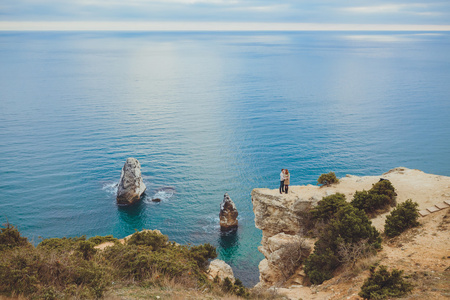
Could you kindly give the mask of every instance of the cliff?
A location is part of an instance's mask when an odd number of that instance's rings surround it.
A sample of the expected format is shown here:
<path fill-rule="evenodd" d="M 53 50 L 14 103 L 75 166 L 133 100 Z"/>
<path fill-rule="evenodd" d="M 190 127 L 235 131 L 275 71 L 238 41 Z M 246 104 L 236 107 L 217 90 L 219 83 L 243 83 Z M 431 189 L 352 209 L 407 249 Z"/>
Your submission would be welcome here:
<path fill-rule="evenodd" d="M 252 200 L 255 217 L 255 226 L 262 230 L 263 236 L 259 250 L 266 258 L 259 264 L 260 274 L 259 286 L 269 287 L 280 286 L 302 289 L 303 291 L 298 290 L 295 294 L 312 298 L 311 289 L 301 286 L 305 284 L 303 271 L 300 265 L 288 279 L 282 271 L 287 262 L 273 259 L 285 244 L 292 243 L 303 234 L 302 222 L 303 212 L 315 206 L 323 197 L 337 193 L 341 193 L 346 196 L 347 202 L 351 200 L 356 191 L 368 190 L 382 178 L 390 180 L 397 193 L 397 203 L 401 203 L 410 198 L 419 204 L 419 210 L 427 212 L 427 208 L 431 209 L 436 205 L 446 207 L 443 201 L 450 201 L 450 177 L 428 174 L 418 170 L 403 168 L 395 168 L 379 176 L 366 176 L 362 177 L 347 175 L 337 184 L 322 187 L 310 185 L 304 186 L 291 186 L 288 194 L 280 194 L 277 189 L 256 188 L 252 192 Z M 386 215 L 390 212 L 386 212 L 371 220 L 375 227 L 382 233 Z M 448 233 L 443 232 L 442 249 L 450 249 Z M 303 255 L 307 254 L 308 247 L 313 245 L 313 240 L 303 239 Z M 317 299 L 328 297 L 332 294 L 316 294 Z M 434 213 L 420 219 L 433 218 Z M 443 217 L 443 213 L 437 211 L 436 215 Z M 383 246 L 385 252 L 389 246 Z M 284 291 L 289 295 L 289 290 Z"/>

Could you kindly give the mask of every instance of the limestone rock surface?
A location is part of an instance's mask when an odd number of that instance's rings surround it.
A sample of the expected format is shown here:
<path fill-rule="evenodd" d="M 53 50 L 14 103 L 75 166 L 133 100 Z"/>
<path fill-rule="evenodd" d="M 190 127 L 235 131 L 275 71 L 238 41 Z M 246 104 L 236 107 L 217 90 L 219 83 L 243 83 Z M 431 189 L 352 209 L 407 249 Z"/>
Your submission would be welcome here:
<path fill-rule="evenodd" d="M 235 279 L 233 271 L 230 265 L 229 265 L 222 260 L 218 259 L 212 260 L 207 270 L 207 275 L 210 280 L 214 280 L 217 276 L 220 282 L 222 282 L 227 276 L 234 284 L 235 280 Z"/>
<path fill-rule="evenodd" d="M 126 161 L 122 170 L 120 181 L 118 187 L 116 200 L 119 205 L 130 205 L 138 201 L 146 190 L 146 186 L 143 181 L 141 174 L 141 166 L 138 160 L 134 158 L 128 158 Z"/>
<path fill-rule="evenodd" d="M 225 193 L 224 198 L 221 204 L 219 216 L 220 220 L 220 226 L 222 231 L 230 230 L 232 229 L 236 229 L 238 226 L 238 222 L 237 218 L 238 216 L 238 212 L 234 203 L 231 199 L 227 193 Z"/>

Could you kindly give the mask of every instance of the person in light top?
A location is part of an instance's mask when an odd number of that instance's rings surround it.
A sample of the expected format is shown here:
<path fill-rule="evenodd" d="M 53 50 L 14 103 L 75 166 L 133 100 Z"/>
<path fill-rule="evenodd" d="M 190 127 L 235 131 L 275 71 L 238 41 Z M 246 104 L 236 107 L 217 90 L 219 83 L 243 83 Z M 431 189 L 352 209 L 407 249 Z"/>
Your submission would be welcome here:
<path fill-rule="evenodd" d="M 284 191 L 285 193 L 284 185 L 285 187 L 285 176 L 284 169 L 281 169 L 280 178 L 280 182 L 279 191 L 281 195 Z"/>

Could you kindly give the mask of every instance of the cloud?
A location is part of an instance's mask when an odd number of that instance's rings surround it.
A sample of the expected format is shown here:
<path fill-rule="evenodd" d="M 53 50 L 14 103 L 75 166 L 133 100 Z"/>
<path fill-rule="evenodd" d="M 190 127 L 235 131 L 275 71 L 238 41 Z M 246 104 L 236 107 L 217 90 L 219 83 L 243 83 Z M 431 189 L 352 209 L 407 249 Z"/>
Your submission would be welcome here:
<path fill-rule="evenodd" d="M 387 4 L 385 5 L 371 6 L 351 7 L 343 8 L 343 10 L 351 12 L 360 13 L 394 13 L 399 12 L 411 5 L 399 4 Z"/>
<path fill-rule="evenodd" d="M 435 2 L 425 3 L 421 0 L 411 0 L 407 3 L 399 0 L 378 0 L 379 5 L 373 5 L 374 2 L 365 0 L 350 0 L 343 2 L 330 0 L 181 0 L 33 0 L 1 0 L 0 9 L 0 21 L 42 21 L 111 22 L 220 22 L 300 23 L 331 24 L 408 24 L 441 25 L 450 24 L 450 2 Z"/>
<path fill-rule="evenodd" d="M 443 26 L 435 25 L 405 25 L 393 24 L 389 25 L 369 24 L 331 24 L 309 23 L 284 23 L 262 22 L 10 22 L 0 21 L 0 31 L 450 31 L 450 25 Z"/>
<path fill-rule="evenodd" d="M 229 8 L 229 10 L 239 11 L 256 12 L 269 12 L 280 11 L 284 11 L 288 10 L 290 6 L 286 4 L 279 4 L 277 5 L 255 6 L 238 6 Z"/>
<path fill-rule="evenodd" d="M 350 7 L 342 8 L 342 10 L 349 12 L 357 13 L 374 14 L 399 13 L 407 13 L 419 15 L 435 15 L 440 13 L 435 12 L 425 11 L 424 10 L 430 9 L 430 5 L 422 3 L 417 3 L 415 4 L 389 4 L 373 6 L 364 6 Z"/>

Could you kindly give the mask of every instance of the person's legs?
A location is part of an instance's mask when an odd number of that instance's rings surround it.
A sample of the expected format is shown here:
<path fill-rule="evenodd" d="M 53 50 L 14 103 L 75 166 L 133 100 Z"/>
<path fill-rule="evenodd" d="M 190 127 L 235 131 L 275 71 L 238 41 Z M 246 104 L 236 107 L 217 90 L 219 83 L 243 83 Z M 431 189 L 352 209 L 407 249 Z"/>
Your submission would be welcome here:
<path fill-rule="evenodd" d="M 285 185 L 284 188 L 286 195 L 288 193 L 289 185 Z"/>
<path fill-rule="evenodd" d="M 279 193 L 280 192 L 281 193 L 285 191 L 284 188 L 284 181 L 280 181 Z"/>

